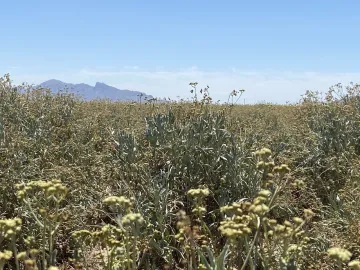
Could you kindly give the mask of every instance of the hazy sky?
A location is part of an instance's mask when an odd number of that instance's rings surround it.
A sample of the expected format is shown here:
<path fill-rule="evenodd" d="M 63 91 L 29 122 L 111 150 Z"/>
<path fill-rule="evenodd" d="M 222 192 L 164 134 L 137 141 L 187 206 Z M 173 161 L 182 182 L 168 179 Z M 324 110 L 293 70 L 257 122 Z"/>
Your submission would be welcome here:
<path fill-rule="evenodd" d="M 53 78 L 72 83 L 94 83 L 99 81 L 124 89 L 138 90 L 160 97 L 188 97 L 190 88 L 188 83 L 198 81 L 200 87 L 210 85 L 210 92 L 214 99 L 226 100 L 232 89 L 246 89 L 244 96 L 247 103 L 266 100 L 272 102 L 298 101 L 306 89 L 323 90 L 336 83 L 360 82 L 360 1 L 332 0 L 293 1 L 189 0 L 144 1 L 129 0 L 99 1 L 65 0 L 59 1 L 15 0 L 1 2 L 0 30 L 0 75 L 10 73 L 14 82 L 40 83 Z"/>

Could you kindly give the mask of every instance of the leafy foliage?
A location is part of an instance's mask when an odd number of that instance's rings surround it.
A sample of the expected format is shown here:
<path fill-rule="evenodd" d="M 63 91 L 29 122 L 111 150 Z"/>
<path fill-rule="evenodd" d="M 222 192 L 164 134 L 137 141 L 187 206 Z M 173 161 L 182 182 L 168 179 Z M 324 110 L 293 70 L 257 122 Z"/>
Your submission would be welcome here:
<path fill-rule="evenodd" d="M 360 243 L 359 233 L 360 125 L 359 116 L 360 104 L 359 85 L 335 85 L 322 100 L 320 93 L 308 92 L 299 104 L 285 106 L 266 104 L 252 105 L 235 105 L 244 90 L 232 91 L 227 105 L 213 104 L 208 88 L 197 90 L 197 83 L 190 83 L 195 98 L 190 102 L 185 101 L 160 103 L 150 100 L 143 104 L 125 103 L 113 103 L 103 100 L 84 102 L 65 92 L 52 94 L 45 89 L 32 89 L 26 85 L 14 87 L 7 75 L 0 79 L 0 248 L 0 269 L 107 269 L 339 269 L 346 268 L 359 269 Z"/>

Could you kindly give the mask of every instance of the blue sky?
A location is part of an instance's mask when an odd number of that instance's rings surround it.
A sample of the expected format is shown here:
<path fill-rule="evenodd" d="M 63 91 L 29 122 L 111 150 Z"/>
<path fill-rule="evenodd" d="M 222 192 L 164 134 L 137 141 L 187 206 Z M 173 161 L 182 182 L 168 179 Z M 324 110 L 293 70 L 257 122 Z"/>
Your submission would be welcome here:
<path fill-rule="evenodd" d="M 225 100 L 232 89 L 246 88 L 245 97 L 249 103 L 265 100 L 274 102 L 297 101 L 306 89 L 323 90 L 336 83 L 360 82 L 360 52 L 359 47 L 360 11 L 360 1 L 267 1 L 221 1 L 217 0 L 139 1 L 91 1 L 73 0 L 53 1 L 19 1 L 1 2 L 0 74 L 10 73 L 15 83 L 23 82 L 38 83 L 53 78 L 73 83 L 85 82 L 91 84 L 100 81 L 117 87 L 143 91 L 156 96 L 188 97 L 189 82 L 198 81 L 201 86 L 209 85 L 214 99 Z"/>

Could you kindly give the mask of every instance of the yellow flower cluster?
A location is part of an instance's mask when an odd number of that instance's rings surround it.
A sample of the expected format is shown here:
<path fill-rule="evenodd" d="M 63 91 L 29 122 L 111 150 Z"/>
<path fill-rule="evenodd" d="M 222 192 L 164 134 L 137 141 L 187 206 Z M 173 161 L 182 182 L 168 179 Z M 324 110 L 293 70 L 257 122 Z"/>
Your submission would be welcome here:
<path fill-rule="evenodd" d="M 27 195 L 32 195 L 37 192 L 40 191 L 44 192 L 47 197 L 50 198 L 54 198 L 59 201 L 63 200 L 67 194 L 68 190 L 65 185 L 62 184 L 61 180 L 57 179 L 54 179 L 50 181 L 37 180 L 39 181 L 32 181 L 26 184 L 17 184 L 16 187 L 18 190 L 17 195 L 19 199 L 24 199 Z"/>
<path fill-rule="evenodd" d="M 202 189 L 198 188 L 200 189 L 192 189 L 188 190 L 187 194 L 188 196 L 193 198 L 195 202 L 194 208 L 192 209 L 192 213 L 193 213 L 198 216 L 201 216 L 206 213 L 206 209 L 203 204 L 203 199 L 208 196 L 209 196 L 210 192 L 208 188 Z"/>
<path fill-rule="evenodd" d="M 352 260 L 354 261 L 349 262 L 348 265 L 350 268 L 350 269 L 355 270 L 360 270 L 360 261 L 356 260 Z"/>
<path fill-rule="evenodd" d="M 74 239 L 80 243 L 82 243 L 89 244 L 91 241 L 92 236 L 93 236 L 91 232 L 87 230 L 81 230 L 77 231 L 74 231 L 72 235 Z"/>
<path fill-rule="evenodd" d="M 22 220 L 20 218 L 16 218 L 14 219 L 8 219 L 0 220 L 0 232 L 3 238 L 12 239 L 16 234 L 17 232 L 21 231 Z"/>
<path fill-rule="evenodd" d="M 315 213 L 310 209 L 305 209 L 304 212 L 305 219 L 308 220 L 312 219 L 315 215 Z"/>
<path fill-rule="evenodd" d="M 138 226 L 144 223 L 144 220 L 140 213 L 130 213 L 126 215 L 122 218 L 122 224 L 125 226 Z"/>
<path fill-rule="evenodd" d="M 207 237 L 203 234 L 201 233 L 201 229 L 199 226 L 195 225 L 191 225 L 191 223 L 190 219 L 186 214 L 184 211 L 180 210 L 177 214 L 178 221 L 177 223 L 177 227 L 179 231 L 178 234 L 175 235 L 175 239 L 182 243 L 184 248 L 186 249 L 190 249 L 190 244 L 191 246 L 193 240 L 194 241 L 199 245 L 202 246 L 207 245 L 208 241 Z"/>
<path fill-rule="evenodd" d="M 210 193 L 209 189 L 207 188 L 205 189 L 191 189 L 186 193 L 190 196 L 196 198 L 202 198 L 207 197 Z"/>
<path fill-rule="evenodd" d="M 175 234 L 175 238 L 181 242 L 183 242 L 190 233 L 191 231 L 191 223 L 190 218 L 186 215 L 185 211 L 181 210 L 177 213 L 177 219 L 178 219 L 177 223 L 177 227 L 179 231 L 179 232 L 176 236 Z"/>
<path fill-rule="evenodd" d="M 246 222 L 243 221 L 247 219 L 246 215 L 244 219 L 244 220 L 235 219 L 231 220 L 221 221 L 219 229 L 222 234 L 228 238 L 233 239 L 250 234 L 253 231 L 247 226 Z"/>
<path fill-rule="evenodd" d="M 305 182 L 303 180 L 299 180 L 297 179 L 290 185 L 296 188 L 301 188 L 305 187 Z"/>
<path fill-rule="evenodd" d="M 112 196 L 105 198 L 103 201 L 103 203 L 108 205 L 111 206 L 120 206 L 125 208 L 126 209 L 130 209 L 132 206 L 132 202 L 127 198 L 123 196 Z"/>
<path fill-rule="evenodd" d="M 257 164 L 257 169 L 262 170 L 264 171 L 264 175 L 268 177 L 273 177 L 273 174 L 280 174 L 281 177 L 290 172 L 291 171 L 287 164 L 283 164 L 276 166 L 275 167 L 275 163 L 271 160 L 271 150 L 267 148 L 262 149 L 255 152 L 255 156 L 258 157 L 259 160 Z"/>
<path fill-rule="evenodd" d="M 264 169 L 268 169 L 268 171 L 271 171 L 275 166 L 274 162 L 259 161 L 257 164 L 257 169 L 261 169 L 260 170 Z"/>
<path fill-rule="evenodd" d="M 273 173 L 285 174 L 290 172 L 290 168 L 287 166 L 289 165 L 283 164 L 279 166 L 275 166 L 273 169 Z"/>
<path fill-rule="evenodd" d="M 271 155 L 271 150 L 267 148 L 262 148 L 262 149 L 255 152 L 255 156 L 258 156 L 264 159 L 266 159 L 270 157 Z"/>
<path fill-rule="evenodd" d="M 96 244 L 106 245 L 110 247 L 118 246 L 120 243 L 119 239 L 123 236 L 124 232 L 124 230 L 112 225 L 107 224 L 102 227 L 101 230 L 96 231 L 91 233 L 91 232 L 87 230 L 83 230 L 75 231 L 72 235 L 77 242 L 80 243 L 88 245 L 91 244 L 97 245 Z"/>
<path fill-rule="evenodd" d="M 118 223 L 118 226 L 107 224 L 101 227 L 101 229 L 93 232 L 86 230 L 80 230 L 73 233 L 72 235 L 79 245 L 91 245 L 95 247 L 100 246 L 108 251 L 106 256 L 109 256 L 121 264 L 132 264 L 135 259 L 133 256 L 129 257 L 129 253 L 136 254 L 139 250 L 137 246 L 140 243 L 137 237 L 140 232 L 140 227 L 145 222 L 140 213 L 132 213 L 131 210 L 132 204 L 130 200 L 123 196 L 118 197 L 116 196 L 112 196 L 103 200 L 103 203 L 110 206 L 121 206 L 127 208 L 127 214 L 120 219 L 118 218 L 114 220 Z M 104 254 L 100 251 L 98 255 L 104 259 Z M 129 250 L 128 243 L 132 243 L 132 245 Z"/>
<path fill-rule="evenodd" d="M 219 210 L 229 216 L 229 217 L 220 223 L 219 229 L 222 234 L 227 237 L 233 239 L 250 234 L 252 232 L 252 228 L 256 228 L 255 221 L 257 217 L 262 217 L 269 211 L 269 207 L 266 204 L 268 201 L 271 194 L 271 191 L 263 189 L 259 192 L 257 197 L 251 202 L 238 203 L 234 203 L 229 206 L 224 206 Z"/>
<path fill-rule="evenodd" d="M 26 267 L 26 269 L 33 270 L 37 269 L 35 260 L 29 259 L 28 259 L 24 261 L 24 263 Z"/>
<path fill-rule="evenodd" d="M 290 238 L 292 238 L 296 240 L 300 240 L 301 243 L 305 243 L 310 239 L 306 237 L 303 237 L 305 233 L 301 228 L 304 224 L 306 222 L 302 219 L 298 217 L 294 217 L 293 219 L 293 223 L 292 223 L 288 221 L 284 221 L 283 224 L 278 224 L 276 220 L 270 219 L 271 220 L 264 219 L 267 221 L 267 225 L 271 228 L 268 232 L 268 236 L 270 237 L 274 237 L 279 240 L 286 240 Z"/>
<path fill-rule="evenodd" d="M 27 252 L 25 251 L 18 253 L 16 257 L 17 257 L 18 260 L 24 260 L 27 256 Z"/>
<path fill-rule="evenodd" d="M 347 262 L 351 259 L 352 253 L 345 249 L 336 247 L 335 247 L 328 249 L 327 253 L 330 258 L 343 262 Z"/>
<path fill-rule="evenodd" d="M 11 259 L 13 255 L 12 251 L 6 250 L 4 252 L 0 252 L 0 261 L 7 261 Z"/>

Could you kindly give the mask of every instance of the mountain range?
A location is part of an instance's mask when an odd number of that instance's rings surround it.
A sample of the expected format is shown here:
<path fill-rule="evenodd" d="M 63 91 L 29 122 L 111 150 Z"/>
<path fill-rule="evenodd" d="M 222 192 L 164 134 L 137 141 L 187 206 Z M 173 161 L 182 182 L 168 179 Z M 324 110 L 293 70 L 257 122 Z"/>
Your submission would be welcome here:
<path fill-rule="evenodd" d="M 36 87 L 44 88 L 48 89 L 54 93 L 62 90 L 66 90 L 70 93 L 74 93 L 74 94 L 79 96 L 85 100 L 104 99 L 109 99 L 113 101 L 139 101 L 141 96 L 141 100 L 154 98 L 152 96 L 138 91 L 126 90 L 121 90 L 117 88 L 108 85 L 104 83 L 98 82 L 93 86 L 86 84 L 82 83 L 78 84 L 66 83 L 55 79 L 51 79 L 40 84 Z"/>

